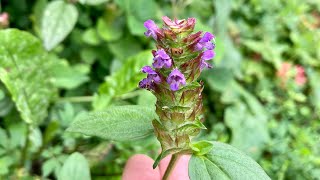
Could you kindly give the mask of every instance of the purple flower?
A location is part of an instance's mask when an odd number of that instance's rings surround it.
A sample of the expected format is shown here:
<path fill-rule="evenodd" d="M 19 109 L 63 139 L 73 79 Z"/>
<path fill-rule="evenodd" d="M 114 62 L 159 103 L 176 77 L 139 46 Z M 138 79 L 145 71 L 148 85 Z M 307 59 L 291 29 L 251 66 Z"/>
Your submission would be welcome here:
<path fill-rule="evenodd" d="M 204 48 L 208 49 L 209 50 L 215 49 L 214 48 L 214 46 L 212 42 L 210 41 L 214 38 L 214 34 L 213 36 L 210 32 L 206 32 L 204 35 L 196 45 L 196 50 L 198 50 L 198 51 L 203 49 Z"/>
<path fill-rule="evenodd" d="M 186 80 L 183 74 L 177 69 L 173 69 L 173 70 L 169 75 L 167 79 L 167 83 L 170 85 L 170 89 L 173 91 L 177 91 L 181 85 L 185 85 L 186 84 Z"/>
<path fill-rule="evenodd" d="M 172 60 L 168 54 L 162 49 L 157 50 L 154 54 L 154 58 L 153 59 L 154 61 L 153 66 L 156 68 L 160 68 L 164 67 L 169 68 L 172 66 Z"/>
<path fill-rule="evenodd" d="M 151 20 L 148 20 L 144 22 L 144 27 L 148 29 L 147 30 L 144 34 L 148 37 L 152 36 L 156 41 L 157 39 L 157 32 L 159 32 L 159 28 L 158 27 L 155 23 L 155 22 Z"/>
<path fill-rule="evenodd" d="M 149 81 L 154 81 L 156 83 L 160 83 L 161 81 L 161 79 L 157 72 L 156 72 L 149 66 L 145 66 L 140 70 L 144 73 L 145 73 L 149 74 L 147 75 L 147 79 L 151 80 Z"/>
<path fill-rule="evenodd" d="M 212 68 L 212 65 L 206 62 L 207 61 L 213 58 L 215 55 L 214 51 L 210 50 L 207 50 L 203 52 L 201 59 L 200 69 L 202 70 L 206 67 L 208 68 Z"/>
<path fill-rule="evenodd" d="M 139 87 L 141 88 L 150 89 L 154 89 L 154 83 L 152 81 L 151 82 L 149 78 L 146 78 L 142 79 L 139 83 Z"/>
<path fill-rule="evenodd" d="M 147 78 L 145 78 L 139 82 L 139 87 L 142 88 L 150 89 L 154 89 L 154 83 L 160 83 L 161 81 L 161 79 L 157 72 L 156 72 L 149 66 L 145 66 L 140 70 L 144 73 L 148 73 Z"/>

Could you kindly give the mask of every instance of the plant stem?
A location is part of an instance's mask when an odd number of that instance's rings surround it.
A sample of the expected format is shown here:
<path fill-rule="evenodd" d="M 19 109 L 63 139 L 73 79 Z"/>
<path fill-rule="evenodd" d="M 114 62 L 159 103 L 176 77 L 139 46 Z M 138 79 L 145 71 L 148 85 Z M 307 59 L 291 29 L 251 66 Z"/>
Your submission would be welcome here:
<path fill-rule="evenodd" d="M 30 141 L 29 136 L 31 132 L 31 126 L 29 125 L 28 124 L 27 129 L 25 143 L 25 144 L 22 150 L 21 155 L 21 167 L 25 167 L 24 166 L 26 163 L 25 162 L 27 159 L 28 150 L 30 145 Z"/>
<path fill-rule="evenodd" d="M 175 167 L 176 164 L 180 156 L 176 154 L 172 155 L 172 156 L 168 166 L 162 179 L 163 180 L 168 180 L 170 175 Z"/>
<path fill-rule="evenodd" d="M 93 98 L 95 97 L 91 96 L 79 96 L 75 97 L 65 97 L 58 99 L 58 102 L 76 102 L 74 103 L 83 102 L 89 102 L 93 101 Z"/>

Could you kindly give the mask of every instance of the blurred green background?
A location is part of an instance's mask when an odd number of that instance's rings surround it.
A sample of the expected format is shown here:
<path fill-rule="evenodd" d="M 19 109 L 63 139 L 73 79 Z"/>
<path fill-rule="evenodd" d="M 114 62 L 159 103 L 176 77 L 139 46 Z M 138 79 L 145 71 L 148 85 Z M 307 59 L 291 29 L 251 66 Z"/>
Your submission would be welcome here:
<path fill-rule="evenodd" d="M 67 0 L 66 4 L 72 5 L 73 14 L 59 7 L 45 16 L 45 10 L 52 1 L 44 0 L 1 0 L 1 13 L 8 12 L 10 24 L 1 28 L 16 28 L 27 31 L 42 40 L 43 44 L 49 51 L 53 63 L 50 72 L 50 80 L 57 92 L 50 102 L 46 118 L 30 131 L 25 122 L 21 118 L 6 86 L 0 82 L 0 179 L 33 179 L 37 178 L 56 179 L 67 157 L 73 152 L 79 152 L 85 156 L 89 164 L 92 179 L 120 179 L 126 161 L 132 154 L 143 153 L 155 158 L 160 147 L 158 141 L 153 137 L 127 142 L 110 142 L 98 138 L 69 133 L 65 131 L 71 122 L 84 112 L 102 110 L 109 106 L 131 104 L 154 105 L 155 99 L 151 93 L 137 88 L 137 84 L 144 76 L 140 71 L 141 66 L 151 64 L 152 58 L 150 51 L 156 46 L 151 39 L 144 36 L 143 22 L 148 19 L 153 19 L 160 25 L 162 16 L 183 18 L 194 17 L 198 20 L 194 29 L 212 32 L 216 37 L 216 56 L 212 61 L 215 68 L 204 71 L 201 78 L 205 85 L 204 94 L 205 124 L 208 130 L 202 132 L 198 139 L 216 140 L 228 143 L 240 149 L 255 159 L 264 169 L 272 179 L 309 180 L 320 179 L 320 2 L 316 0 L 158 0 Z M 62 23 L 61 27 L 69 28 L 74 20 L 75 26 L 70 27 L 70 32 L 55 45 L 50 44 L 46 38 L 44 22 Z M 61 35 L 51 33 L 53 39 Z"/>

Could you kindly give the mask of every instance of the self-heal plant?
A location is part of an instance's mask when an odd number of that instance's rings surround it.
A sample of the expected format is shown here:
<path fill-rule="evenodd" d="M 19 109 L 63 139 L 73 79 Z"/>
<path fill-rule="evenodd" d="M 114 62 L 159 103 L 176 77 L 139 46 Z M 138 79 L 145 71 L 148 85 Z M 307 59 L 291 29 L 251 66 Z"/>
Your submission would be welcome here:
<path fill-rule="evenodd" d="M 189 18 L 186 20 L 172 20 L 165 16 L 163 18 L 164 26 L 160 29 L 152 20 L 148 20 L 143 24 L 147 29 L 145 35 L 153 37 L 156 42 L 157 50 L 152 52 L 154 57 L 153 68 L 146 66 L 142 68 L 142 73 L 148 73 L 147 77 L 139 82 L 139 86 L 149 90 L 157 97 L 156 108 L 156 112 L 159 117 L 159 121 L 154 119 L 153 124 L 156 135 L 161 144 L 162 149 L 161 153 L 155 162 L 154 169 L 160 160 L 170 154 L 173 154 L 172 160 L 176 159 L 183 154 L 191 154 L 193 150 L 191 143 L 192 138 L 199 134 L 200 130 L 205 128 L 201 122 L 203 121 L 202 106 L 202 97 L 201 93 L 203 89 L 203 84 L 197 81 L 203 69 L 213 67 L 207 61 L 215 57 L 214 48 L 215 46 L 213 42 L 214 37 L 209 31 L 204 34 L 201 32 L 193 33 L 194 27 L 196 22 L 195 18 Z M 168 177 L 170 173 L 168 170 L 164 178 Z"/>
<path fill-rule="evenodd" d="M 163 17 L 164 26 L 159 28 L 153 20 L 147 20 L 144 24 L 146 30 L 145 35 L 155 40 L 157 49 L 152 51 L 153 59 L 150 58 L 150 64 L 142 67 L 141 72 L 147 76 L 139 82 L 139 87 L 148 90 L 154 94 L 157 100 L 154 108 L 149 106 L 139 105 L 112 106 L 101 112 L 92 112 L 75 120 L 67 131 L 74 132 L 79 132 L 86 135 L 97 136 L 106 139 L 116 141 L 126 141 L 144 137 L 153 131 L 160 143 L 162 151 L 155 161 L 153 167 L 155 168 L 164 157 L 172 155 L 169 165 L 164 174 L 163 179 L 168 179 L 179 157 L 186 154 L 192 155 L 188 167 L 188 174 L 191 180 L 204 179 L 240 179 L 263 180 L 270 179 L 256 162 L 235 148 L 226 144 L 213 141 L 200 141 L 196 142 L 192 139 L 199 134 L 202 129 L 207 129 L 202 123 L 204 119 L 202 108 L 202 97 L 203 83 L 198 81 L 200 74 L 207 68 L 212 68 L 210 61 L 215 55 L 214 48 L 215 50 L 214 36 L 209 32 L 193 32 L 196 22 L 195 18 L 189 18 L 186 20 L 172 20 L 167 17 Z"/>
<path fill-rule="evenodd" d="M 208 61 L 215 57 L 215 51 L 214 35 L 209 32 L 204 33 L 200 32 L 193 33 L 196 21 L 194 17 L 186 20 L 172 20 L 166 16 L 162 18 L 164 25 L 160 28 L 151 20 L 147 20 L 144 24 L 147 30 L 145 33 L 146 37 L 152 36 L 156 43 L 157 50 L 151 51 L 154 56 L 152 66 L 145 66 L 140 70 L 148 76 L 140 81 L 139 86 L 152 92 L 157 97 L 156 106 L 156 113 L 159 118 L 152 121 L 155 134 L 160 142 L 162 151 L 153 165 L 154 169 L 158 164 L 160 160 L 169 155 L 173 155 L 164 175 L 163 179 L 168 179 L 177 161 L 181 155 L 188 154 L 193 154 L 189 164 L 189 179 L 269 179 L 262 169 L 252 160 L 245 156 L 235 149 L 221 143 L 205 141 L 192 142 L 192 139 L 199 134 L 201 129 L 206 129 L 202 123 L 204 119 L 202 108 L 202 97 L 203 83 L 197 81 L 202 71 L 206 68 L 212 68 L 212 66 Z M 247 172 L 240 170 L 244 167 L 254 169 Z M 239 167 L 235 167 L 234 162 L 240 163 Z"/>

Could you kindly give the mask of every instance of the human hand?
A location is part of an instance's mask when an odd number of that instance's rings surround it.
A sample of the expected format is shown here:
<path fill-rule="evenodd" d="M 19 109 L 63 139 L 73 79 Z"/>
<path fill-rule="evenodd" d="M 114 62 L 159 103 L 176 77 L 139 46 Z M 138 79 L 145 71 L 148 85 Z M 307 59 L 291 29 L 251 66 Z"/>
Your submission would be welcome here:
<path fill-rule="evenodd" d="M 151 168 L 154 162 L 151 158 L 145 155 L 139 154 L 132 156 L 126 163 L 122 177 L 123 180 L 161 180 L 170 161 L 171 157 L 172 156 L 169 156 L 163 159 L 155 169 Z M 188 164 L 190 157 L 189 155 L 184 155 L 179 158 L 179 159 L 173 171 L 170 176 L 169 180 L 189 180 L 188 171 Z"/>

